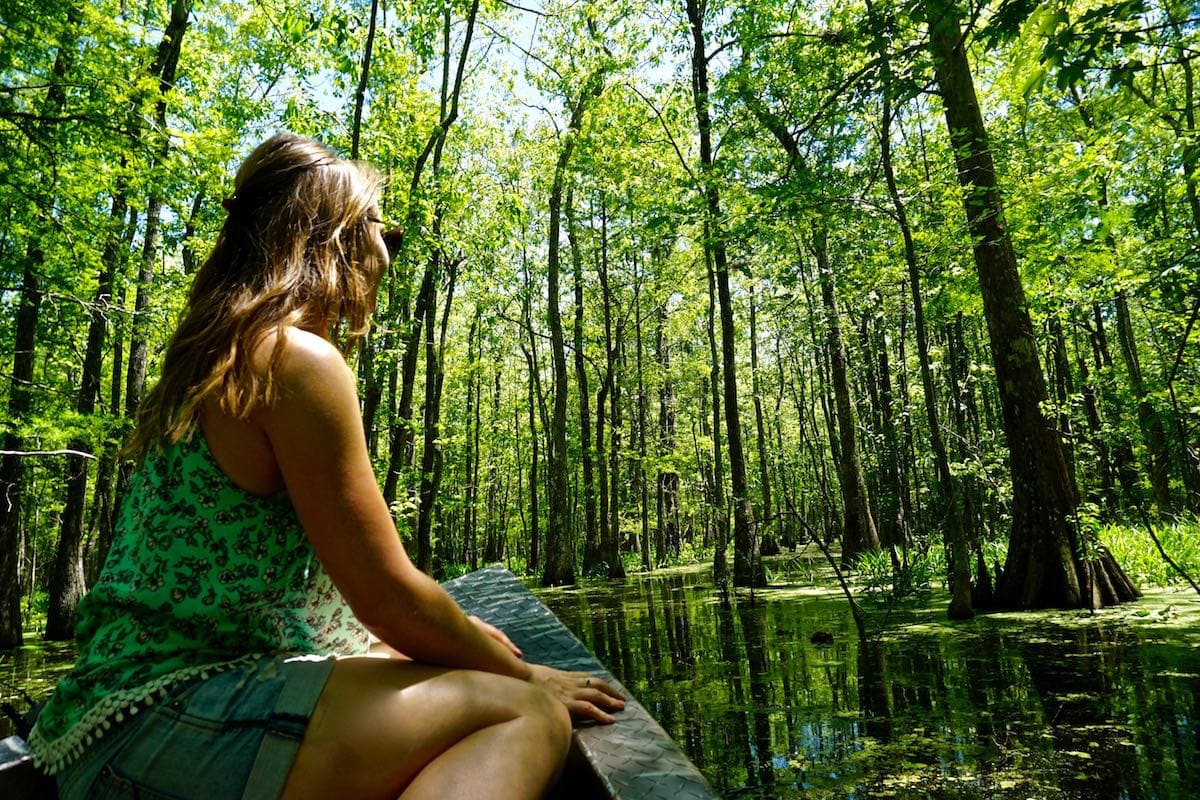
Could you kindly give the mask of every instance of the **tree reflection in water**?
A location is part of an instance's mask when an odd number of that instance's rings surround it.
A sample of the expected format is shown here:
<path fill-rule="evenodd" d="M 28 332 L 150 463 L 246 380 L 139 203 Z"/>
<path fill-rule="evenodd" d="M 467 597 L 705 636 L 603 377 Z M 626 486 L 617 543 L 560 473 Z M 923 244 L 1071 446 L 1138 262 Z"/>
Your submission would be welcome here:
<path fill-rule="evenodd" d="M 1147 641 L 1129 630 L 1065 628 L 1002 617 L 985 617 L 953 627 L 905 625 L 942 610 L 917 610 L 889 622 L 887 635 L 860 641 L 842 598 L 831 594 L 777 591 L 735 596 L 723 607 L 704 568 L 543 592 L 543 599 L 660 721 L 723 796 L 796 797 L 1071 798 L 1185 800 L 1200 797 L 1198 705 L 1200 701 L 1200 654 L 1184 642 Z M 817 645 L 809 640 L 816 631 L 833 632 L 833 644 Z"/>

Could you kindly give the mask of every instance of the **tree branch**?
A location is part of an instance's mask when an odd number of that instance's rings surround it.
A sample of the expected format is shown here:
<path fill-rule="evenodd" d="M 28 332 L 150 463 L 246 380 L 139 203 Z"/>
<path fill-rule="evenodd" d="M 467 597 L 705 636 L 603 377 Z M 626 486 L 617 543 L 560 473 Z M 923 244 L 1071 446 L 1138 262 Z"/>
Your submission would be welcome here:
<path fill-rule="evenodd" d="M 23 458 L 30 457 L 73 456 L 96 460 L 96 456 L 90 453 L 71 449 L 60 449 L 58 450 L 24 451 L 16 450 L 0 450 L 0 456 L 14 456 Z"/>

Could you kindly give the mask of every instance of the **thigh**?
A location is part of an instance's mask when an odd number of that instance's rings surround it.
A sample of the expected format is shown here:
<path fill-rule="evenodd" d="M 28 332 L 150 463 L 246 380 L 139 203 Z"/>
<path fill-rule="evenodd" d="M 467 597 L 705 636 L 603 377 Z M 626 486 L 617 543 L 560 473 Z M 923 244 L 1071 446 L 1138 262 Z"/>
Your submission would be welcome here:
<path fill-rule="evenodd" d="M 396 797 L 421 769 L 447 749 L 478 730 L 529 714 L 556 714 L 555 700 L 542 690 L 521 680 L 477 671 L 447 669 L 393 659 L 361 657 L 338 660 L 320 696 L 288 778 L 283 797 L 290 799 L 336 796 L 369 798 Z"/>
<path fill-rule="evenodd" d="M 101 739 L 95 753 L 89 753 L 60 778 L 60 791 L 63 797 L 222 800 L 229 798 L 277 798 L 305 731 L 306 724 L 335 662 L 329 658 L 266 658 L 175 686 L 161 701 L 136 713 L 126 712 L 124 722 Z"/>

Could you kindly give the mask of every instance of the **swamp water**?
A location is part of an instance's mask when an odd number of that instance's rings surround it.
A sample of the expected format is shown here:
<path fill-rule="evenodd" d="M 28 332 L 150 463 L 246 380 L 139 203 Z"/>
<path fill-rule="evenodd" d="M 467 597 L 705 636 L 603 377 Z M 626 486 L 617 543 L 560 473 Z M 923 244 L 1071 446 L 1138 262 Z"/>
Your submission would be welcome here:
<path fill-rule="evenodd" d="M 778 575 L 771 589 L 732 596 L 728 606 L 714 590 L 708 567 L 632 576 L 622 584 L 602 583 L 539 592 L 541 598 L 651 712 L 724 797 L 817 798 L 1007 798 L 1106 800 L 1193 800 L 1200 797 L 1200 603 L 1194 595 L 1160 591 L 1134 605 L 1098 612 L 1005 613 L 952 624 L 945 620 L 944 601 L 907 611 L 867 610 L 885 631 L 860 642 L 843 595 L 813 587 L 811 566 L 795 559 L 805 576 Z"/>
<path fill-rule="evenodd" d="M 601 582 L 537 593 L 643 703 L 724 797 L 807 798 L 986 798 L 1049 800 L 1192 800 L 1200 797 L 1200 601 L 1184 593 L 1158 591 L 1136 604 L 1098 612 L 995 613 L 966 623 L 948 623 L 939 597 L 923 608 L 891 612 L 868 608 L 885 632 L 860 643 L 842 595 L 817 587 L 811 562 L 795 559 L 771 564 L 778 574 L 772 588 L 750 595 L 739 592 L 723 604 L 706 566 L 632 576 L 622 583 Z M 0 653 L 0 701 L 13 702 L 21 688 L 36 698 L 46 695 L 74 658 L 69 646 L 44 644 L 31 632 L 26 648 Z M 813 643 L 817 633 L 832 635 L 830 643 Z M 0 737 L 11 731 L 0 718 Z"/>

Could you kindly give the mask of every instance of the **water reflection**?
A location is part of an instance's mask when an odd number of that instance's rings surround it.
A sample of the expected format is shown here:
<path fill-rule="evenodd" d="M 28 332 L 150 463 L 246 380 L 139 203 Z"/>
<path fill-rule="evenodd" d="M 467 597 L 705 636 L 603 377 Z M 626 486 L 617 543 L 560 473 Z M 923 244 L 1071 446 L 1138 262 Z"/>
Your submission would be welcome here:
<path fill-rule="evenodd" d="M 642 701 L 724 796 L 788 798 L 1096 798 L 1100 800 L 1188 800 L 1200 796 L 1200 651 L 1166 632 L 1150 642 L 1130 630 L 1092 626 L 1081 630 L 992 617 L 954 628 L 914 629 L 893 618 L 888 635 L 860 640 L 841 597 L 795 591 L 768 591 L 753 599 L 742 594 L 724 605 L 702 569 L 543 593 L 543 599 Z"/>
<path fill-rule="evenodd" d="M 1200 795 L 1200 652 L 1187 629 L 1153 628 L 1153 639 L 1123 626 L 1070 628 L 988 616 L 953 628 L 916 628 L 900 624 L 922 615 L 941 617 L 941 609 L 913 612 L 909 620 L 891 618 L 888 637 L 860 640 L 842 598 L 805 592 L 802 585 L 721 601 L 703 568 L 541 593 L 544 600 L 646 706 L 724 796 L 774 798 L 885 798 L 1091 800 L 1190 800 Z M 0 700 L 12 701 L 19 686 L 36 697 L 46 695 L 59 675 L 71 667 L 69 646 L 37 644 L 0 654 Z M 10 731 L 0 718 L 0 736 Z"/>

